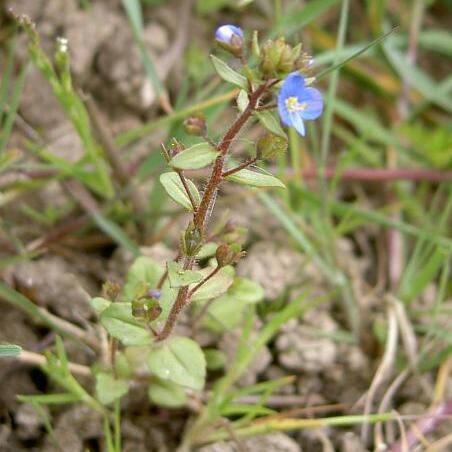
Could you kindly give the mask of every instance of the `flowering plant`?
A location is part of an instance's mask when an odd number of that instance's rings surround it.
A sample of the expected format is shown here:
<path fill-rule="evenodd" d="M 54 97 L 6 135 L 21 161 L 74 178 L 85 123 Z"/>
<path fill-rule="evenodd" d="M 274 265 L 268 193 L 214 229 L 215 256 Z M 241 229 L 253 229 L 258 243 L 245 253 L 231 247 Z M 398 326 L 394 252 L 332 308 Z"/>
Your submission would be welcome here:
<path fill-rule="evenodd" d="M 217 332 L 229 330 L 253 318 L 247 315 L 254 304 L 263 300 L 263 289 L 253 281 L 236 276 L 234 266 L 245 254 L 242 249 L 244 230 L 227 221 L 210 230 L 210 220 L 220 186 L 227 181 L 258 188 L 286 188 L 278 178 L 254 166 L 259 162 L 272 159 L 285 151 L 288 145 L 288 138 L 275 112 L 279 113 L 283 125 L 295 128 L 301 135 L 305 134 L 304 121 L 316 119 L 322 113 L 323 103 L 320 92 L 312 86 L 312 58 L 301 50 L 301 45 L 292 47 L 281 38 L 268 41 L 261 48 L 255 32 L 249 49 L 243 31 L 236 25 L 222 25 L 215 33 L 216 43 L 231 57 L 237 59 L 241 69 L 235 70 L 224 60 L 211 56 L 214 69 L 223 80 L 239 88 L 236 100 L 239 113 L 218 143 L 209 136 L 207 123 L 200 113 L 184 120 L 185 131 L 199 141 L 188 147 L 176 139 L 161 146 L 163 156 L 170 170 L 160 175 L 160 183 L 171 198 L 191 215 L 187 225 L 180 235 L 180 244 L 174 259 L 164 265 L 147 256 L 139 255 L 130 267 L 123 285 L 108 282 L 104 285 L 102 296 L 91 299 L 91 305 L 104 329 L 99 335 L 108 349 L 104 355 L 110 357 L 93 369 L 96 382 L 94 395 L 89 394 L 72 376 L 62 341 L 58 339 L 55 356 L 50 354 L 44 368 L 47 374 L 65 388 L 72 400 L 82 400 L 104 417 L 106 435 L 110 435 L 110 423 L 112 416 L 117 443 L 120 450 L 119 418 L 121 398 L 126 394 L 134 381 L 145 377 L 150 400 L 159 406 L 176 407 L 187 405 L 190 398 L 204 388 L 207 369 L 224 361 L 217 350 L 204 351 L 196 341 L 177 332 L 176 328 L 183 312 L 191 305 L 194 313 L 192 328 L 201 327 Z M 55 91 L 63 105 L 68 106 L 67 98 L 78 108 L 68 108 L 68 114 L 84 125 L 88 124 L 88 112 L 73 88 L 70 71 L 68 43 L 60 39 L 53 63 L 42 51 L 37 34 L 29 21 L 23 21 L 31 39 L 30 54 L 37 66 L 50 77 Z M 224 394 L 263 345 L 286 320 L 300 313 L 300 306 L 291 305 L 284 308 L 261 333 L 219 383 L 218 389 L 184 440 L 189 445 L 198 441 L 206 422 L 213 422 L 222 416 Z M 237 137 L 247 123 L 254 120 L 259 122 L 265 131 L 255 144 L 253 155 L 239 162 L 238 157 L 231 155 Z M 97 158 L 95 141 L 88 132 L 82 136 L 90 148 L 100 176 L 104 175 L 105 168 Z M 208 168 L 208 176 L 202 192 L 187 171 Z"/>
<path fill-rule="evenodd" d="M 212 55 L 212 60 L 218 74 L 226 81 L 241 87 L 237 100 L 240 113 L 220 142 L 216 143 L 206 136 L 207 129 L 201 118 L 189 118 L 186 122 L 187 132 L 201 136 L 203 141 L 188 148 L 174 140 L 169 150 L 162 145 L 164 157 L 173 171 L 162 175 L 160 180 L 168 194 L 177 202 L 192 211 L 193 217 L 182 236 L 181 245 L 176 262 L 169 266 L 164 276 L 171 278 L 172 269 L 177 267 L 178 276 L 186 275 L 195 286 L 191 288 L 188 283 L 180 285 L 176 299 L 161 330 L 155 333 L 156 341 L 162 341 L 170 335 L 181 312 L 198 290 L 219 273 L 221 268 L 237 261 L 243 255 L 239 243 L 225 244 L 218 248 L 216 256 L 217 266 L 203 277 L 193 270 L 197 255 L 205 244 L 208 223 L 215 201 L 218 188 L 226 180 L 259 187 L 285 187 L 278 179 L 271 175 L 247 169 L 252 165 L 263 158 L 273 157 L 287 147 L 287 136 L 271 112 L 273 106 L 267 97 L 278 91 L 278 111 L 284 125 L 294 127 L 301 135 L 305 135 L 304 121 L 319 118 L 323 108 L 322 96 L 318 90 L 307 85 L 315 79 L 303 76 L 310 71 L 312 60 L 310 56 L 301 52 L 301 44 L 292 49 L 283 39 L 267 42 L 261 52 L 255 35 L 253 46 L 259 64 L 253 69 L 247 65 L 244 32 L 237 25 L 222 25 L 215 33 L 217 44 L 234 56 L 240 57 L 245 75 L 235 71 L 225 62 Z M 233 141 L 251 117 L 256 117 L 267 130 L 267 135 L 258 141 L 255 156 L 231 168 L 228 161 Z M 194 184 L 185 177 L 184 170 L 197 169 L 211 165 L 211 172 L 202 197 Z"/>

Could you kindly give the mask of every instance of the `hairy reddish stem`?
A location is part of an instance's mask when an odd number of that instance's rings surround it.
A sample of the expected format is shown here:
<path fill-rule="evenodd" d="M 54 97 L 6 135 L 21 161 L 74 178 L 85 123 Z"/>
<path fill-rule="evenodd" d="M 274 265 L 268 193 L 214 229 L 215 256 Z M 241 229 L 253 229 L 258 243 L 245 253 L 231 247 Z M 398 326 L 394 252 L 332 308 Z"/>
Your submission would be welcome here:
<path fill-rule="evenodd" d="M 252 93 L 249 98 L 249 102 L 246 108 L 237 118 L 226 133 L 217 147 L 220 154 L 215 161 L 200 204 L 194 214 L 193 222 L 204 234 L 209 215 L 214 204 L 218 188 L 223 178 L 223 170 L 225 161 L 232 142 L 251 116 L 255 110 L 261 97 L 270 86 L 272 82 L 265 82 Z M 188 303 L 193 292 L 189 292 L 189 287 L 185 286 L 180 288 L 167 320 L 162 330 L 157 336 L 156 340 L 161 341 L 167 338 L 171 333 L 177 321 L 178 316 Z M 194 258 L 187 258 L 183 269 L 192 269 L 194 262 Z"/>
<path fill-rule="evenodd" d="M 218 146 L 220 154 L 215 161 L 213 168 L 199 207 L 194 219 L 195 224 L 204 232 L 206 221 L 212 200 L 222 179 L 222 175 L 225 159 L 231 144 L 234 139 L 251 116 L 257 105 L 260 98 L 270 84 L 264 82 L 255 92 L 251 94 L 248 105 L 241 115 L 235 121 L 227 132 Z"/>

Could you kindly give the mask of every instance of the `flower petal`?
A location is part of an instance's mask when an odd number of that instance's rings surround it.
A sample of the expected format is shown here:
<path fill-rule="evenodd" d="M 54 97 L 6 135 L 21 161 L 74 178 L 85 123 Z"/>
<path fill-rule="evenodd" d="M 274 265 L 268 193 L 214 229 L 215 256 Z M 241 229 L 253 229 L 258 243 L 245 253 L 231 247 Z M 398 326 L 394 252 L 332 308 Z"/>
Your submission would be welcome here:
<path fill-rule="evenodd" d="M 280 95 L 286 98 L 292 96 L 299 97 L 305 89 L 305 81 L 304 77 L 297 72 L 293 72 L 286 77 L 283 82 L 281 89 Z"/>
<path fill-rule="evenodd" d="M 305 128 L 303 120 L 299 112 L 295 113 L 290 114 L 292 125 L 297 131 L 300 135 L 305 136 Z"/>
<path fill-rule="evenodd" d="M 318 118 L 322 114 L 323 108 L 323 99 L 321 94 L 319 90 L 309 87 L 305 88 L 302 96 L 299 100 L 306 103 L 307 105 L 306 109 L 301 111 L 300 113 L 303 119 L 308 120 L 313 120 Z"/>
<path fill-rule="evenodd" d="M 288 110 L 287 111 L 286 100 L 287 98 L 282 95 L 281 91 L 278 97 L 278 112 L 281 120 L 285 126 L 291 126 L 292 124 L 290 116 Z"/>

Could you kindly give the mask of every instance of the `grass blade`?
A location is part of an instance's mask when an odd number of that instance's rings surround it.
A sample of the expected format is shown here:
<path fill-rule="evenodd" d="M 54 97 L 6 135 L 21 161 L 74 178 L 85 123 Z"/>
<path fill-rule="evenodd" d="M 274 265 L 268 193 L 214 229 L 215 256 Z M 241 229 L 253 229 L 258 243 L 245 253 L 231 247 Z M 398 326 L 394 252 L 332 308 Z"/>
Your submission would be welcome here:
<path fill-rule="evenodd" d="M 0 358 L 9 357 L 15 357 L 21 354 L 22 349 L 20 346 L 12 344 L 0 344 Z"/>
<path fill-rule="evenodd" d="M 149 53 L 146 48 L 142 35 L 143 31 L 143 23 L 141 7 L 141 2 L 138 0 L 122 0 L 123 6 L 127 14 L 132 30 L 134 39 L 137 46 L 138 46 L 146 73 L 150 80 L 157 96 L 160 97 L 166 92 L 160 80 L 154 63 Z"/>

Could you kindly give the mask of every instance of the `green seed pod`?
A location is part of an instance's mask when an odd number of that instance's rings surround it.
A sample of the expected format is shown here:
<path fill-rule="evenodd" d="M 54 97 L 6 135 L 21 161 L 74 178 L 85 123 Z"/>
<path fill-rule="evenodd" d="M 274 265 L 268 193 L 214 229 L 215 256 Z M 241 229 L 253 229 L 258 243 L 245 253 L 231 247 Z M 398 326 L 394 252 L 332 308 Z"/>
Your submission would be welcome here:
<path fill-rule="evenodd" d="M 216 257 L 217 263 L 219 267 L 223 267 L 237 262 L 245 253 L 241 250 L 241 246 L 236 243 L 230 245 L 226 244 L 221 244 L 217 249 L 216 253 Z"/>
<path fill-rule="evenodd" d="M 215 256 L 219 267 L 223 267 L 228 265 L 232 263 L 235 254 L 229 245 L 225 244 L 222 244 L 217 248 Z"/>
<path fill-rule="evenodd" d="M 182 235 L 181 240 L 182 249 L 186 256 L 195 256 L 198 252 L 202 246 L 203 242 L 203 235 L 201 231 L 198 226 L 191 222 L 188 226 L 186 230 Z"/>
<path fill-rule="evenodd" d="M 136 300 L 132 300 L 132 313 L 133 317 L 137 318 L 142 319 L 146 317 L 146 313 L 147 311 L 145 301 L 144 299 L 140 299 Z"/>
<path fill-rule="evenodd" d="M 287 150 L 288 142 L 285 138 L 275 135 L 271 133 L 268 133 L 258 140 L 257 145 L 257 155 L 262 159 L 267 160 L 271 160 L 276 158 Z"/>
<path fill-rule="evenodd" d="M 160 315 L 162 311 L 162 308 L 159 303 L 158 300 L 154 299 L 149 299 L 148 301 L 147 299 L 147 304 L 146 319 L 150 322 L 156 320 Z"/>
<path fill-rule="evenodd" d="M 262 48 L 260 58 L 259 67 L 264 77 L 268 78 L 272 77 L 283 76 L 295 70 L 296 68 L 296 64 L 300 56 L 301 50 L 301 44 L 300 44 L 293 48 L 284 41 L 286 40 L 282 37 L 274 41 L 270 40 L 266 42 Z"/>

